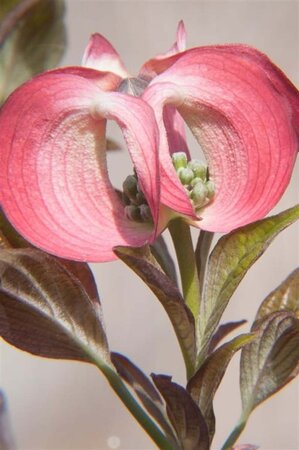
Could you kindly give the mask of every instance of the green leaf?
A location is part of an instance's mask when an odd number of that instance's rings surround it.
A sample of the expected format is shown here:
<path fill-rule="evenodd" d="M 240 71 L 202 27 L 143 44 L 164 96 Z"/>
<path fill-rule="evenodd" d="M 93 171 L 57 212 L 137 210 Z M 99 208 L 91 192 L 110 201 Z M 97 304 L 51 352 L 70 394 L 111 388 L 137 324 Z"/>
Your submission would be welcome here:
<path fill-rule="evenodd" d="M 125 382 L 129 384 L 143 404 L 145 408 L 155 420 L 157 422 L 168 438 L 169 442 L 171 442 L 174 449 L 179 449 L 179 444 L 171 423 L 169 421 L 166 411 L 165 403 L 153 384 L 139 368 L 123 355 L 116 353 L 111 353 L 111 359 L 118 373 Z"/>
<path fill-rule="evenodd" d="M 181 386 L 171 381 L 171 377 L 163 375 L 152 375 L 153 381 L 166 402 L 168 415 L 175 429 L 181 445 L 181 449 L 186 450 L 209 450 L 209 438 L 207 426 L 200 410 L 188 392 Z"/>
<path fill-rule="evenodd" d="M 211 442 L 215 431 L 215 418 L 213 408 L 213 399 L 224 375 L 227 367 L 234 354 L 243 347 L 253 341 L 255 338 L 255 334 L 243 334 L 224 344 L 219 348 L 208 356 L 203 364 L 193 377 L 192 377 L 188 383 L 187 388 L 196 404 L 198 405 L 206 421 L 209 431 L 210 440 Z"/>
<path fill-rule="evenodd" d="M 1 16 L 0 35 L 0 103 L 4 101 L 8 94 L 25 81 L 39 73 L 54 67 L 58 64 L 64 51 L 66 38 L 63 21 L 64 9 L 64 1 L 60 0 L 21 0 L 17 2 L 6 1 L 0 11 Z"/>
<path fill-rule="evenodd" d="M 299 218 L 299 207 L 298 205 L 277 215 L 259 221 L 238 229 L 221 238 L 216 245 L 210 255 L 202 304 L 201 328 L 200 330 L 202 351 L 201 358 L 206 354 L 210 339 L 218 325 L 224 311 L 231 297 L 248 270 L 254 263 L 265 251 L 272 241 L 280 232 L 293 223 Z"/>
<path fill-rule="evenodd" d="M 258 311 L 255 321 L 257 321 L 276 311 L 292 311 L 297 317 L 299 320 L 299 267 L 289 275 L 287 279 L 282 282 L 279 287 L 272 291 L 266 298 L 261 305 Z"/>
<path fill-rule="evenodd" d="M 116 255 L 123 261 L 143 280 L 156 296 L 159 300 L 167 313 L 171 321 L 175 331 L 184 356 L 187 367 L 192 366 L 195 358 L 195 330 L 193 317 L 186 305 L 175 283 L 163 272 L 151 253 L 148 247 L 138 249 L 134 249 L 125 247 L 119 247 L 115 249 Z"/>
<path fill-rule="evenodd" d="M 241 362 L 240 377 L 243 413 L 242 414 L 242 421 L 246 421 L 252 410 L 269 397 L 279 390 L 295 376 L 299 358 L 299 321 L 291 312 L 277 312 L 254 324 L 253 329 L 258 334 L 256 340 L 244 348 L 241 355 Z"/>
<path fill-rule="evenodd" d="M 91 299 L 81 281 L 56 258 L 34 249 L 10 249 L 0 251 L 0 334 L 6 341 L 23 350 L 41 356 L 62 359 L 71 359 L 89 362 L 100 361 L 103 366 L 112 366 L 109 356 L 108 346 L 102 321 L 100 303 L 95 298 Z"/>

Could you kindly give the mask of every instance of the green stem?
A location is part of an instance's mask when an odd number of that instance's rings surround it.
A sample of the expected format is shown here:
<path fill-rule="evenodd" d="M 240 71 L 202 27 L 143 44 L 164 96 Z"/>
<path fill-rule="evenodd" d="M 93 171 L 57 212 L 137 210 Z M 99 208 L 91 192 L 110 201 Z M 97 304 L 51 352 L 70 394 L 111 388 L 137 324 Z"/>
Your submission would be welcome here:
<path fill-rule="evenodd" d="M 230 450 L 234 447 L 233 446 L 241 434 L 244 429 L 246 425 L 246 421 L 241 421 L 234 429 L 225 442 L 221 450 Z"/>
<path fill-rule="evenodd" d="M 114 391 L 134 417 L 155 443 L 159 449 L 166 450 L 174 450 L 174 446 L 163 433 L 153 420 L 149 417 L 132 395 L 120 377 L 114 369 L 105 364 L 93 354 L 92 357 L 97 366 L 106 378 Z"/>
<path fill-rule="evenodd" d="M 175 219 L 169 223 L 169 229 L 174 245 L 177 257 L 181 277 L 182 287 L 184 298 L 187 305 L 191 311 L 195 320 L 196 330 L 199 317 L 200 303 L 200 295 L 198 275 L 190 228 L 182 219 Z"/>

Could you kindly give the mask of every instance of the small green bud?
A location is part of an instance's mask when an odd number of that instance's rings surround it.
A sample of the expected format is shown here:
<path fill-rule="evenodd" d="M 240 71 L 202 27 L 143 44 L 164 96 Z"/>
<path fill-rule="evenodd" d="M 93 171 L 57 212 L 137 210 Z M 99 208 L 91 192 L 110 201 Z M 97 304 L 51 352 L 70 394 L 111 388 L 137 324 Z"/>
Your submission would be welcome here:
<path fill-rule="evenodd" d="M 210 199 L 214 197 L 215 193 L 215 185 L 213 181 L 210 180 L 206 182 L 207 194 L 208 199 Z"/>
<path fill-rule="evenodd" d="M 172 154 L 172 161 L 175 168 L 177 170 L 180 168 L 186 168 L 187 164 L 187 157 L 186 153 L 182 152 L 177 152 Z"/>
<path fill-rule="evenodd" d="M 137 180 L 135 176 L 133 175 L 128 175 L 123 183 L 123 192 L 131 199 L 135 199 L 137 192 Z"/>
<path fill-rule="evenodd" d="M 182 184 L 186 185 L 190 184 L 194 177 L 193 171 L 191 169 L 187 168 L 180 168 L 177 173 L 182 183 Z"/>
<path fill-rule="evenodd" d="M 134 205 L 128 205 L 126 206 L 125 207 L 125 211 L 126 217 L 130 220 L 139 222 L 142 221 L 140 214 L 140 211 L 138 206 Z"/>
<path fill-rule="evenodd" d="M 205 181 L 207 177 L 207 166 L 204 162 L 197 160 L 191 160 L 190 162 L 189 160 L 188 166 L 193 172 L 195 177 L 198 177 Z"/>
<path fill-rule="evenodd" d="M 193 200 L 195 206 L 198 207 L 203 206 L 206 202 L 207 193 L 208 193 L 207 189 L 203 181 L 199 182 L 193 187 L 193 188 L 190 195 L 192 200 Z"/>
<path fill-rule="evenodd" d="M 197 183 L 203 183 L 203 180 L 201 178 L 197 177 L 193 178 L 193 179 L 190 184 L 192 186 L 190 187 L 194 187 Z"/>

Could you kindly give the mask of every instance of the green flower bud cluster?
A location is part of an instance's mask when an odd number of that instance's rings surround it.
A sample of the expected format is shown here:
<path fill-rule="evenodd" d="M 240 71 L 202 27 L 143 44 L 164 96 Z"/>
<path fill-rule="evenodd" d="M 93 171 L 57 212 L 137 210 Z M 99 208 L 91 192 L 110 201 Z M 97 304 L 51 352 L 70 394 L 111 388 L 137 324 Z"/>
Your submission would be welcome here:
<path fill-rule="evenodd" d="M 128 175 L 123 184 L 123 201 L 125 205 L 125 213 L 128 219 L 137 222 L 152 222 L 152 217 L 150 209 L 142 192 L 139 185 L 138 180 L 136 175 Z"/>
<path fill-rule="evenodd" d="M 211 201 L 215 194 L 215 187 L 213 182 L 209 179 L 207 163 L 195 159 L 188 161 L 186 153 L 182 152 L 177 152 L 172 154 L 172 161 L 175 169 L 181 182 L 185 188 L 196 211 L 197 210 L 208 204 Z"/>

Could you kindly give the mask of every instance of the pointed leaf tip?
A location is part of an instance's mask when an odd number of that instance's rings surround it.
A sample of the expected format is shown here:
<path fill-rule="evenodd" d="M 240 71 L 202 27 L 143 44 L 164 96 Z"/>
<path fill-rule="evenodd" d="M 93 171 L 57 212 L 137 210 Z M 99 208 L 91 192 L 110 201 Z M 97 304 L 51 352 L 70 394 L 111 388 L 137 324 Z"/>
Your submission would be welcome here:
<path fill-rule="evenodd" d="M 166 402 L 168 415 L 175 429 L 181 445 L 184 450 L 209 450 L 209 438 L 207 425 L 200 410 L 188 392 L 181 386 L 173 382 L 169 376 L 152 374 L 153 381 Z"/>
<path fill-rule="evenodd" d="M 224 344 L 208 356 L 193 377 L 188 382 L 187 388 L 196 404 L 198 405 L 204 417 L 208 427 L 210 439 L 212 442 L 215 430 L 215 418 L 213 408 L 214 397 L 224 375 L 228 365 L 236 352 L 247 345 L 255 339 L 255 335 L 253 333 L 241 335 Z"/>

